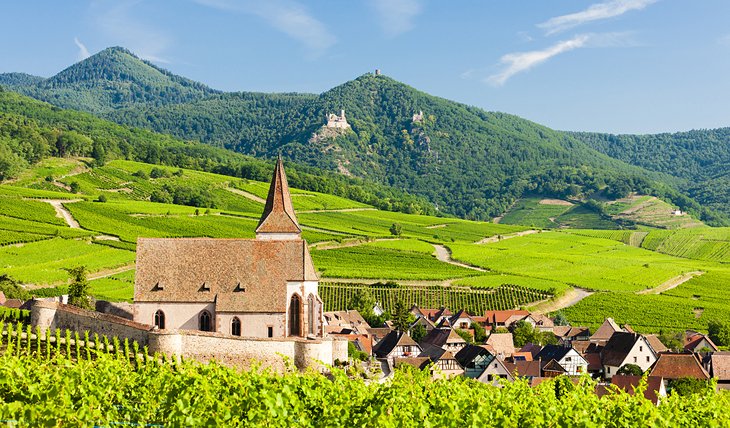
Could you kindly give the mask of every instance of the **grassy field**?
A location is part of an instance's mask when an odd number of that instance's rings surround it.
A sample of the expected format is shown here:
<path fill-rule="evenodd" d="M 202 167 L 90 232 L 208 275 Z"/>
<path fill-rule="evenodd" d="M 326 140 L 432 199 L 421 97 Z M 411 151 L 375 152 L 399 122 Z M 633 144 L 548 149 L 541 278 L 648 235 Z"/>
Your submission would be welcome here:
<path fill-rule="evenodd" d="M 355 291 L 378 279 L 414 285 L 379 288 L 377 294 L 386 306 L 399 298 L 429 306 L 451 305 L 453 310 L 463 306 L 476 310 L 516 307 L 579 287 L 599 291 L 564 312 L 573 323 L 595 326 L 609 315 L 642 331 L 682 328 L 705 329 L 710 319 L 730 319 L 730 302 L 727 298 L 730 276 L 730 228 L 699 227 L 673 230 L 609 230 L 601 217 L 584 207 L 533 198 L 520 201 L 503 220 L 524 225 L 499 224 L 381 211 L 343 198 L 291 189 L 305 240 L 323 245 L 310 251 L 325 283 L 342 278 L 355 284 L 326 285 L 321 288 L 329 309 L 340 308 Z M 64 292 L 68 274 L 64 269 L 85 264 L 94 277 L 134 263 L 136 241 L 140 237 L 181 237 L 252 238 L 263 205 L 256 198 L 265 197 L 269 184 L 192 171 L 169 168 L 158 178 L 149 178 L 153 166 L 117 160 L 101 168 L 88 169 L 75 160 L 58 160 L 29 171 L 12 185 L 0 185 L 0 271 L 24 283 L 58 286 L 56 292 Z M 209 192 L 215 201 L 215 209 L 149 202 L 149 194 L 169 186 L 185 186 Z M 90 281 L 92 295 L 109 300 L 130 301 L 133 293 L 134 269 Z M 660 295 L 636 295 L 638 291 L 653 288 L 684 273 L 697 271 L 706 273 Z M 39 199 L 79 199 L 64 205 L 83 228 L 73 230 L 58 216 L 51 205 Z M 433 243 L 448 246 L 454 259 L 488 270 L 481 272 L 436 260 Z M 75 195 L 45 179 L 50 175 L 56 183 L 78 183 L 81 191 Z M 623 212 L 650 199 L 615 203 L 612 209 Z M 515 236 L 535 226 L 550 228 L 539 233 Z M 401 226 L 401 236 L 393 236 L 390 230 L 393 223 Z M 504 239 L 478 245 L 483 238 L 499 236 Z M 583 228 L 554 230 L 556 224 Z M 94 202 L 101 193 L 107 196 L 108 202 Z M 101 240 L 100 234 L 119 240 Z"/>
<path fill-rule="evenodd" d="M 616 219 L 628 220 L 638 224 L 667 229 L 675 229 L 702 226 L 702 222 L 699 221 L 686 214 L 676 215 L 673 213 L 677 208 L 653 196 L 641 195 L 631 195 L 615 201 L 610 201 L 605 205 L 607 213 L 611 214 Z"/>

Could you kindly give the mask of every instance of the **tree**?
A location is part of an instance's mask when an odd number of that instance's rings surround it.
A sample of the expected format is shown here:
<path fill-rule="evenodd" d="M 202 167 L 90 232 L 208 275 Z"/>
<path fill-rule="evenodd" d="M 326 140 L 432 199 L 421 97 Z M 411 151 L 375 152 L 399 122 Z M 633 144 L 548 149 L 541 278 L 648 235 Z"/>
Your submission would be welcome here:
<path fill-rule="evenodd" d="M 474 343 L 474 339 L 470 333 L 466 330 L 460 329 L 455 329 L 455 332 L 461 337 L 468 343 L 470 344 Z"/>
<path fill-rule="evenodd" d="M 408 331 L 410 324 L 409 316 L 411 315 L 408 309 L 403 302 L 399 299 L 395 303 L 393 315 L 393 319 L 392 319 L 394 328 L 399 331 L 404 332 Z"/>
<path fill-rule="evenodd" d="M 398 223 L 393 223 L 390 228 L 389 230 L 390 230 L 391 235 L 400 237 L 402 232 L 402 226 Z"/>
<path fill-rule="evenodd" d="M 369 325 L 373 327 L 380 327 L 383 323 L 383 316 L 378 316 L 374 313 L 374 309 L 376 302 L 369 290 L 365 289 L 359 289 L 353 296 L 347 306 L 348 310 L 357 310 Z"/>
<path fill-rule="evenodd" d="M 685 396 L 697 394 L 707 394 L 714 393 L 714 388 L 711 381 L 703 379 L 685 377 L 683 378 L 675 379 L 668 381 L 668 389 L 672 394 L 676 394 L 681 396 Z"/>
<path fill-rule="evenodd" d="M 559 326 L 564 326 L 569 325 L 568 322 L 567 318 L 565 316 L 562 311 L 558 311 L 555 315 L 553 322 L 554 322 L 554 325 Z"/>
<path fill-rule="evenodd" d="M 91 155 L 94 160 L 94 164 L 97 166 L 103 166 L 106 162 L 106 150 L 104 146 L 101 142 L 95 140 L 93 143 L 93 146 Z"/>
<path fill-rule="evenodd" d="M 670 350 L 680 350 L 683 348 L 683 344 L 682 333 L 678 332 L 665 332 L 664 330 L 660 330 L 658 337 L 661 342 Z"/>
<path fill-rule="evenodd" d="M 473 322 L 470 327 L 474 330 L 474 342 L 477 343 L 483 343 L 486 341 L 487 337 L 486 331 L 480 324 Z"/>
<path fill-rule="evenodd" d="M 73 193 L 78 193 L 80 190 L 80 186 L 78 182 L 76 181 L 74 181 L 69 184 L 70 191 Z"/>
<path fill-rule="evenodd" d="M 107 198 L 106 195 L 102 194 L 100 194 L 97 199 L 97 201 L 103 203 L 107 202 Z"/>
<path fill-rule="evenodd" d="M 713 320 L 708 323 L 708 334 L 711 340 L 716 344 L 722 346 L 726 346 L 730 345 L 730 323 L 725 323 L 715 320 Z"/>
<path fill-rule="evenodd" d="M 641 376 L 643 375 L 643 371 L 638 365 L 632 364 L 625 364 L 624 366 L 620 367 L 618 371 L 617 372 L 618 375 L 626 375 Z"/>
<path fill-rule="evenodd" d="M 516 325 L 512 332 L 513 336 L 513 340 L 516 347 L 521 347 L 528 343 L 532 343 L 539 344 L 539 337 L 535 334 L 535 330 L 531 324 L 523 320 L 519 320 Z"/>
<path fill-rule="evenodd" d="M 419 343 L 428 333 L 425 327 L 421 324 L 417 324 L 411 329 L 410 334 L 411 337 L 415 342 Z"/>
<path fill-rule="evenodd" d="M 88 293 L 89 285 L 87 278 L 87 270 L 85 266 L 79 266 L 72 268 L 68 268 L 64 269 L 69 273 L 72 281 L 69 287 L 69 304 L 86 309 L 91 309 L 91 305 Z"/>

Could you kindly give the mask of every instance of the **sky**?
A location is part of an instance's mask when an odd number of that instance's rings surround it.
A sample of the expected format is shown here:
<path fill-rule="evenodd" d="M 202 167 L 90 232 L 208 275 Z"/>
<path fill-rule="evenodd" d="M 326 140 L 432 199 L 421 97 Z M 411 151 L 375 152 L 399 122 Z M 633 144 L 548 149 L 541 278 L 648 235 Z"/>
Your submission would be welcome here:
<path fill-rule="evenodd" d="M 555 129 L 620 133 L 650 133 L 730 126 L 730 0 L 523 0 L 519 1 L 355 0 L 82 0 L 66 1 L 3 1 L 0 9 L 0 72 L 23 72 L 48 77 L 109 46 L 122 46 L 170 71 L 225 91 L 299 92 L 320 93 L 377 68 L 386 75 L 431 94 L 490 110 L 515 114 Z"/>

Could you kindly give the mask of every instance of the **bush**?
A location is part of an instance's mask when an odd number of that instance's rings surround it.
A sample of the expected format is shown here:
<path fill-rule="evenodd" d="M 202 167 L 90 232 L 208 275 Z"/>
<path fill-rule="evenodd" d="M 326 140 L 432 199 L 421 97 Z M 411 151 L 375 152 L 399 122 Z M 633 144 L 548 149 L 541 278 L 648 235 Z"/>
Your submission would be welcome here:
<path fill-rule="evenodd" d="M 107 202 L 107 198 L 106 195 L 102 194 L 100 194 L 97 199 L 97 203 L 98 202 L 104 203 Z"/>
<path fill-rule="evenodd" d="M 80 186 L 78 182 L 74 181 L 69 184 L 70 190 L 73 193 L 78 193 L 80 190 Z"/>
<path fill-rule="evenodd" d="M 142 171 L 141 169 L 132 174 L 132 175 L 142 179 L 146 179 L 148 178 L 148 174 L 143 170 Z"/>

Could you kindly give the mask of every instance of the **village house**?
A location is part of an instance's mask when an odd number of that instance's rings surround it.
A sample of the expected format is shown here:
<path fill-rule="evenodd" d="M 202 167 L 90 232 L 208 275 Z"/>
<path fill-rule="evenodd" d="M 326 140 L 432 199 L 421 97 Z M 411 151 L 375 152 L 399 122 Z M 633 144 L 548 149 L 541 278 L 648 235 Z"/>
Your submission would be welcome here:
<path fill-rule="evenodd" d="M 590 329 L 587 327 L 559 326 L 554 326 L 552 329 L 553 334 L 557 337 L 560 344 L 569 345 L 575 342 L 587 341 L 591 338 Z"/>
<path fill-rule="evenodd" d="M 699 333 L 694 331 L 689 330 L 685 332 L 684 338 L 684 342 L 683 346 L 685 351 L 698 353 L 703 352 L 714 352 L 719 351 L 717 347 L 707 335 Z"/>
<path fill-rule="evenodd" d="M 134 300 L 134 321 L 154 325 L 161 329 L 197 330 L 224 333 L 234 336 L 271 338 L 312 336 L 323 337 L 323 304 L 318 292 L 318 278 L 306 242 L 301 237 L 301 230 L 293 208 L 283 164 L 280 158 L 275 168 L 264 210 L 256 230 L 256 239 L 160 238 L 138 240 Z"/>
<path fill-rule="evenodd" d="M 668 381 L 684 378 L 691 378 L 704 380 L 708 380 L 710 376 L 700 362 L 695 354 L 688 353 L 680 354 L 665 353 L 660 355 L 650 372 L 650 376 L 661 377 L 667 388 Z"/>
<path fill-rule="evenodd" d="M 448 378 L 456 376 L 464 375 L 465 371 L 452 352 L 436 346 L 426 345 L 423 350 L 419 357 L 428 357 L 433 364 L 434 371 L 432 375 L 436 378 Z"/>
<path fill-rule="evenodd" d="M 537 360 L 542 362 L 543 366 L 541 367 L 544 371 L 544 366 L 551 361 L 554 361 L 559 364 L 567 375 L 575 376 L 587 373 L 588 367 L 588 363 L 574 348 L 558 345 L 546 345 L 536 356 Z"/>
<path fill-rule="evenodd" d="M 467 344 L 465 340 L 451 328 L 436 328 L 430 331 L 426 336 L 421 339 L 420 344 L 423 348 L 427 345 L 435 346 L 456 353 L 463 348 Z"/>
<path fill-rule="evenodd" d="M 649 334 L 644 336 L 651 347 L 657 355 L 661 353 L 669 351 L 669 350 L 659 339 L 655 334 Z"/>
<path fill-rule="evenodd" d="M 542 374 L 540 366 L 540 361 L 516 361 L 512 363 L 504 362 L 505 366 L 511 371 L 512 377 L 516 379 L 520 379 L 525 378 L 530 380 L 541 377 Z"/>
<path fill-rule="evenodd" d="M 325 332 L 329 334 L 368 334 L 367 329 L 371 327 L 363 318 L 357 310 L 347 310 L 345 311 L 337 311 L 327 312 L 323 313 L 324 319 Z"/>
<path fill-rule="evenodd" d="M 619 332 L 625 332 L 611 317 L 605 319 L 603 323 L 594 333 L 589 340 L 596 343 L 601 344 L 605 344 L 610 340 L 614 333 Z"/>
<path fill-rule="evenodd" d="M 493 358 L 485 368 L 481 375 L 476 379 L 480 382 L 499 386 L 501 382 L 507 381 L 512 382 L 515 380 L 512 374 L 512 370 L 506 366 L 504 361 L 498 358 Z"/>
<path fill-rule="evenodd" d="M 386 337 L 376 343 L 373 348 L 373 353 L 377 358 L 388 362 L 392 367 L 396 358 L 405 357 L 418 357 L 423 349 L 407 334 L 393 329 Z"/>
<path fill-rule="evenodd" d="M 632 364 L 638 366 L 643 371 L 648 370 L 657 360 L 657 355 L 652 348 L 645 337 L 637 333 L 619 332 L 614 333 L 601 351 L 601 357 L 604 370 L 604 376 L 607 380 L 616 375 L 619 369 L 627 364 Z"/>
<path fill-rule="evenodd" d="M 667 391 L 663 379 L 655 376 L 648 376 L 647 381 L 646 388 L 643 393 L 644 397 L 655 405 L 659 404 L 662 398 L 667 396 Z M 642 380 L 642 376 L 622 375 L 612 377 L 610 384 L 631 395 L 634 395 Z M 613 389 L 603 384 L 596 384 L 596 394 L 600 397 L 609 394 L 614 393 Z"/>
<path fill-rule="evenodd" d="M 512 333 L 493 333 L 488 337 L 485 345 L 486 349 L 499 358 L 504 359 L 512 355 L 515 351 Z"/>
<path fill-rule="evenodd" d="M 508 322 L 512 323 L 525 318 L 531 313 L 526 310 L 496 310 L 494 311 L 485 311 L 484 316 L 486 323 L 494 328 L 501 327 L 507 327 L 509 326 Z"/>
<path fill-rule="evenodd" d="M 473 378 L 478 378 L 489 364 L 495 357 L 488 351 L 484 347 L 472 344 L 466 344 L 455 356 L 460 365 L 464 368 L 466 377 Z"/>
<path fill-rule="evenodd" d="M 473 321 L 472 317 L 464 310 L 460 310 L 449 318 L 449 322 L 452 327 L 464 330 L 470 329 Z"/>
<path fill-rule="evenodd" d="M 724 351 L 722 352 L 716 352 L 705 358 L 705 368 L 712 378 L 717 380 L 718 389 L 730 389 L 730 352 Z"/>

